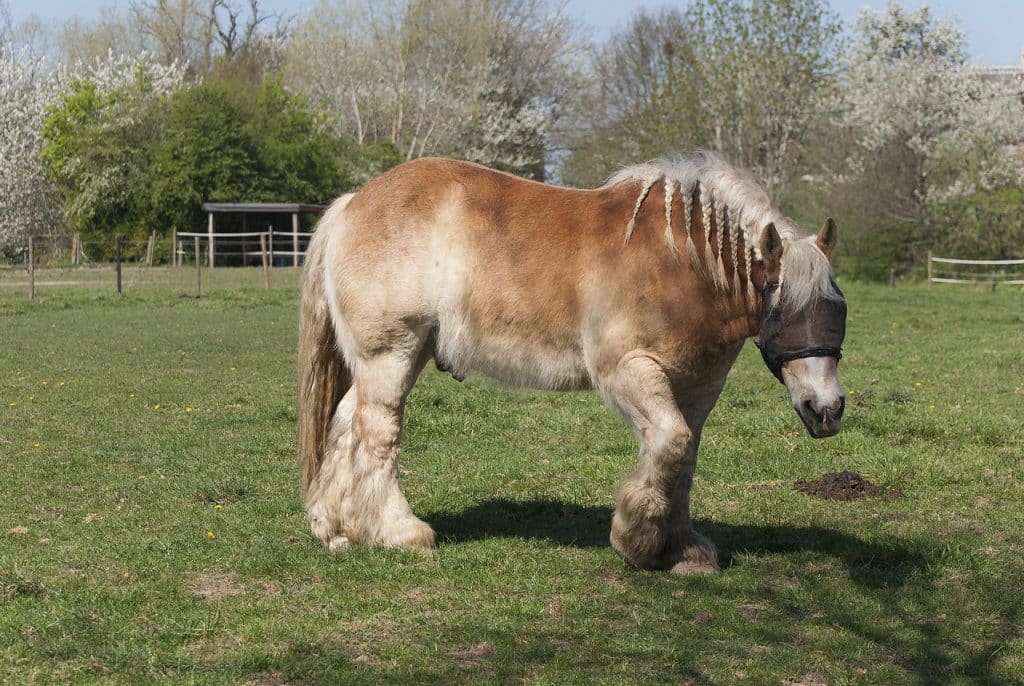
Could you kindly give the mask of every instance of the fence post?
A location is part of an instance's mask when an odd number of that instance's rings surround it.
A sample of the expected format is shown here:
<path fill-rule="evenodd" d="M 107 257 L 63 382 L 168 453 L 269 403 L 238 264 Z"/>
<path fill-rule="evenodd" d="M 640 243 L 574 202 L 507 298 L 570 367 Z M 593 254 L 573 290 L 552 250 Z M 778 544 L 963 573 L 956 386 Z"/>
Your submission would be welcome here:
<path fill-rule="evenodd" d="M 80 233 L 77 232 L 72 235 L 72 247 L 71 264 L 74 266 L 78 266 L 80 262 Z"/>
<path fill-rule="evenodd" d="M 208 237 L 209 259 L 209 267 L 214 268 L 215 251 L 214 230 L 214 216 L 211 211 L 208 215 Z"/>
<path fill-rule="evenodd" d="M 895 267 L 891 267 L 889 274 L 889 286 L 894 289 L 896 285 L 896 271 Z"/>
<path fill-rule="evenodd" d="M 928 250 L 927 257 L 927 279 L 929 288 L 932 284 L 933 275 L 932 256 L 932 252 Z"/>
<path fill-rule="evenodd" d="M 116 290 L 118 295 L 122 295 L 122 257 L 121 236 L 115 236 L 115 261 L 116 283 Z"/>
<path fill-rule="evenodd" d="M 200 246 L 199 237 L 195 235 L 194 240 L 195 259 L 196 275 L 196 289 L 197 293 L 196 296 L 198 299 L 201 295 L 201 267 Z"/>
<path fill-rule="evenodd" d="M 30 300 L 34 299 L 34 237 L 30 235 L 28 239 L 28 253 L 27 257 L 28 265 L 29 287 L 29 298 Z"/>
<path fill-rule="evenodd" d="M 155 242 L 156 232 L 154 229 L 150 234 L 147 245 L 146 262 L 147 267 L 152 267 L 153 261 L 154 246 Z"/>
<path fill-rule="evenodd" d="M 260 233 L 260 243 L 262 267 L 264 279 L 265 289 L 269 290 L 270 288 L 267 246 L 266 233 Z"/>
<path fill-rule="evenodd" d="M 292 218 L 293 253 L 293 266 L 297 268 L 299 261 L 299 241 L 298 232 L 299 224 L 298 213 L 293 213 Z"/>
<path fill-rule="evenodd" d="M 273 235 L 274 233 L 272 225 L 268 225 L 268 239 L 269 247 L 268 245 L 270 263 L 272 268 L 274 259 L 274 242 Z"/>

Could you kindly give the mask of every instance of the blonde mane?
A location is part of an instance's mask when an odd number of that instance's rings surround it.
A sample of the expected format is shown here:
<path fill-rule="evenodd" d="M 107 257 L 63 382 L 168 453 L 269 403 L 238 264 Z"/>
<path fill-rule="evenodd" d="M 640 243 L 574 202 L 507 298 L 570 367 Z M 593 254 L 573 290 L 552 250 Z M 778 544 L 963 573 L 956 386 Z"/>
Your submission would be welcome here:
<path fill-rule="evenodd" d="M 630 182 L 641 185 L 641 190 L 625 232 L 624 245 L 630 241 L 642 204 L 655 184 L 663 181 L 665 188 L 665 240 L 673 254 L 678 254 L 671 226 L 673 197 L 678 193 L 683 205 L 685 241 L 690 264 L 696 269 L 706 271 L 719 290 L 731 290 L 738 295 L 742 292 L 739 264 L 742 259 L 749 275 L 752 260 L 761 260 L 759 242 L 764 228 L 774 222 L 784 245 L 780 278 L 779 294 L 793 309 L 803 309 L 819 299 L 834 299 L 839 297 L 832 283 L 829 259 L 818 249 L 813 236 L 806 237 L 795 224 L 775 207 L 765 191 L 750 173 L 734 167 L 710 152 L 697 152 L 671 161 L 657 160 L 624 168 L 609 178 L 604 187 Z M 738 247 L 742 236 L 743 254 L 732 256 L 733 275 L 726 274 L 722 252 L 726 231 L 729 231 L 729 245 Z M 691 210 L 695 192 L 699 198 L 702 220 L 700 226 L 692 226 Z M 705 248 L 703 256 L 698 255 L 692 236 L 694 231 L 703 231 Z M 746 295 L 752 304 L 756 299 L 754 285 L 747 278 Z M 712 229 L 717 229 L 715 239 L 717 253 L 712 247 Z"/>

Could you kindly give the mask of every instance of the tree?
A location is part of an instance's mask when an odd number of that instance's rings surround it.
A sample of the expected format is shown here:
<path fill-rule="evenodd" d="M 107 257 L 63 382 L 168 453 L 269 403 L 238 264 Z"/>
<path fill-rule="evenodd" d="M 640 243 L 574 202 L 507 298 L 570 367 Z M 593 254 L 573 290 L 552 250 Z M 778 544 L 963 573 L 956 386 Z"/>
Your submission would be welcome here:
<path fill-rule="evenodd" d="M 1007 144 L 1019 141 L 1024 130 L 1019 98 L 1010 87 L 984 80 L 967 64 L 964 35 L 954 23 L 937 21 L 927 6 L 909 11 L 892 2 L 884 12 L 864 10 L 856 23 L 853 39 L 844 55 L 842 89 L 834 107 L 847 141 L 829 175 L 837 198 L 855 198 L 855 202 L 846 209 L 853 230 L 850 234 L 857 270 L 867 276 L 887 271 L 890 266 L 909 264 L 921 258 L 924 251 L 966 227 L 954 219 L 967 208 L 994 207 L 988 200 L 970 198 L 979 191 L 986 198 L 1010 197 L 1000 190 L 1020 183 L 1020 167 L 1007 155 Z"/>
<path fill-rule="evenodd" d="M 239 83 L 209 82 L 182 90 L 167 98 L 161 123 L 164 134 L 154 147 L 151 189 L 156 223 L 161 226 L 191 225 L 201 221 L 201 203 L 208 201 L 235 202 L 283 202 L 326 203 L 351 186 L 351 172 L 344 155 L 351 154 L 325 133 L 303 99 L 286 94 L 278 83 L 267 80 L 256 93 Z"/>
<path fill-rule="evenodd" d="M 0 44 L 5 46 L 12 40 L 13 25 L 9 7 L 6 0 L 0 0 Z"/>
<path fill-rule="evenodd" d="M 804 155 L 802 144 L 819 119 L 821 97 L 834 85 L 833 67 L 841 26 L 823 0 L 694 0 L 685 11 L 639 12 L 626 30 L 617 34 L 596 54 L 593 63 L 597 91 L 582 116 L 597 112 L 598 129 L 584 125 L 582 129 L 602 142 L 576 145 L 565 166 L 569 176 L 578 180 L 589 163 L 606 175 L 615 166 L 644 157 L 668 155 L 680 149 L 706 147 L 722 153 L 733 162 L 750 169 L 776 194 L 782 191 Z M 594 146 L 604 149 L 596 154 L 587 149 Z"/>
<path fill-rule="evenodd" d="M 732 162 L 753 170 L 771 192 L 782 193 L 792 171 L 801 167 L 801 143 L 819 120 L 821 104 L 834 85 L 834 63 L 842 25 L 824 0 L 694 0 L 687 10 L 687 20 L 699 39 L 694 54 L 701 68 L 700 93 L 703 115 L 712 126 L 711 148 L 723 152 Z"/>
<path fill-rule="evenodd" d="M 539 0 L 490 0 L 470 4 L 459 0 L 390 0 L 386 2 L 345 3 L 325 0 L 296 28 L 286 47 L 286 81 L 326 112 L 335 131 L 362 144 L 391 141 L 407 159 L 429 154 L 471 155 L 481 162 L 536 176 L 543 167 L 549 128 L 560 115 L 565 94 L 575 88 L 571 27 L 564 15 Z"/>
<path fill-rule="evenodd" d="M 116 6 L 105 6 L 100 9 L 100 17 L 93 21 L 85 21 L 78 18 L 69 19 L 59 29 L 58 44 L 61 62 L 66 65 L 93 65 L 106 59 L 110 55 L 137 55 L 146 50 L 149 45 L 145 33 L 132 23 L 129 17 L 117 10 Z"/>
<path fill-rule="evenodd" d="M 683 13 L 675 9 L 662 9 L 654 13 L 644 9 L 636 14 L 627 27 L 613 34 L 604 45 L 597 48 L 590 57 L 591 78 L 588 89 L 582 94 L 572 130 L 567 134 L 569 153 L 561 164 L 560 175 L 563 181 L 580 186 L 596 186 L 620 167 L 639 161 L 666 155 L 677 149 L 690 149 L 707 145 L 711 132 L 702 115 L 697 89 L 699 80 L 692 32 Z"/>
<path fill-rule="evenodd" d="M 153 0 L 149 2 L 134 2 L 130 5 L 126 19 L 144 38 L 148 48 L 161 63 L 183 63 L 191 65 L 193 70 L 205 70 L 212 58 L 213 38 L 213 29 L 210 17 L 208 0 Z"/>
<path fill-rule="evenodd" d="M 63 25 L 61 39 L 63 61 L 68 64 L 88 63 L 105 58 L 108 53 L 133 56 L 146 52 L 153 61 L 164 65 L 185 64 L 191 78 L 199 78 L 217 71 L 221 77 L 245 75 L 256 86 L 278 67 L 280 47 L 286 36 L 290 19 L 265 11 L 258 0 L 248 0 L 244 3 L 234 0 L 133 0 L 125 11 L 118 10 L 116 5 L 102 7 L 99 20 L 88 23 L 74 18 Z"/>
<path fill-rule="evenodd" d="M 144 54 L 134 59 L 114 55 L 85 69 L 51 109 L 43 124 L 42 133 L 45 142 L 40 154 L 48 174 L 64 197 L 64 218 L 69 227 L 82 233 L 85 239 L 106 238 L 116 233 L 132 236 L 146 235 L 150 227 L 143 222 L 148 204 L 148 154 L 160 129 L 156 122 L 160 97 L 181 88 L 185 70 L 181 65 L 161 66 Z"/>
<path fill-rule="evenodd" d="M 47 109 L 57 99 L 61 83 L 57 75 L 47 69 L 42 59 L 30 57 L 25 50 L 18 52 L 0 44 L 0 129 L 3 133 L 0 137 L 0 253 L 10 256 L 23 249 L 29 235 L 50 236 L 58 234 L 62 227 L 59 196 L 46 174 L 39 154 L 43 144 L 40 128 Z"/>

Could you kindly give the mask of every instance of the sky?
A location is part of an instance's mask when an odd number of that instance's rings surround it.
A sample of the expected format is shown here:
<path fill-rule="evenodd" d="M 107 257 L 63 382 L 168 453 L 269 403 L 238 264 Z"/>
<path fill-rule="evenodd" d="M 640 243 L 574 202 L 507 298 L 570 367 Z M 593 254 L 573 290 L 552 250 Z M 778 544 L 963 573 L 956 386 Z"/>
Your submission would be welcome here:
<path fill-rule="evenodd" d="M 983 65 L 1021 64 L 1021 50 L 1024 46 L 1024 0 L 930 0 L 926 3 L 941 20 L 956 19 L 966 35 L 972 62 Z M 567 11 L 592 31 L 594 39 L 603 39 L 614 29 L 624 25 L 633 13 L 642 7 L 655 8 L 674 4 L 685 5 L 682 1 L 676 3 L 656 0 L 568 0 Z M 97 19 L 103 6 L 127 7 L 129 0 L 7 0 L 15 24 L 35 13 L 48 26 L 57 26 L 65 20 L 74 17 L 88 20 Z M 889 0 L 830 0 L 831 5 L 844 22 L 850 23 L 863 7 L 883 9 Z M 285 14 L 298 14 L 317 4 L 318 0 L 262 0 L 261 4 L 270 10 Z M 903 5 L 913 8 L 925 3 L 920 0 L 904 0 Z"/>

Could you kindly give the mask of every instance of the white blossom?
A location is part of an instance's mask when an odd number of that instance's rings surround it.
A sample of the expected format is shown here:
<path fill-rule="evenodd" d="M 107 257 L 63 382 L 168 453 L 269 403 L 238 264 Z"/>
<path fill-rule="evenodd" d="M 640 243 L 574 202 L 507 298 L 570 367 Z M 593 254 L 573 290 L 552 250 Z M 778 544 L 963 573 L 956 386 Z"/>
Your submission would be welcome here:
<path fill-rule="evenodd" d="M 882 13 L 864 9 L 856 23 L 854 39 L 846 53 L 843 66 L 843 88 L 837 108 L 841 113 L 841 124 L 855 134 L 856 149 L 847 163 L 855 173 L 862 171 L 870 157 L 887 145 L 900 145 L 917 160 L 917 198 L 920 202 L 972 191 L 973 185 L 964 179 L 946 177 L 946 186 L 938 187 L 931 174 L 942 160 L 953 159 L 985 146 L 990 152 L 980 176 L 993 182 L 1014 172 L 1005 146 L 1018 140 L 1023 130 L 1019 94 L 1007 83 L 983 80 L 966 61 L 964 35 L 954 23 L 934 21 L 927 6 L 909 11 L 893 3 Z"/>
<path fill-rule="evenodd" d="M 62 227 L 59 197 L 44 172 L 39 154 L 43 142 L 40 133 L 41 124 L 49 106 L 55 102 L 60 92 L 62 81 L 56 72 L 48 69 L 42 59 L 31 59 L 25 50 L 16 50 L 9 46 L 0 46 L 0 254 L 14 255 L 23 250 L 29 235 L 57 235 Z"/>
<path fill-rule="evenodd" d="M 123 128 L 138 122 L 142 107 L 164 94 L 172 92 L 184 83 L 186 66 L 176 63 L 162 66 L 146 54 L 135 56 L 109 53 L 106 59 L 49 68 L 43 59 L 32 57 L 26 48 L 16 49 L 10 46 L 0 46 L 0 253 L 14 255 L 23 250 L 29 235 L 57 237 L 64 229 L 64 210 L 70 215 L 83 210 L 82 206 L 125 193 L 123 169 L 113 168 L 84 169 L 82 159 L 66 160 L 69 170 L 80 172 L 87 180 L 87 188 L 76 200 L 76 207 L 63 208 L 59 194 L 44 170 L 40 152 L 44 144 L 41 129 L 50 109 L 55 106 L 74 80 L 85 80 L 93 83 L 102 96 L 141 85 L 136 98 L 114 98 L 110 105 L 112 115 L 104 125 Z"/>

